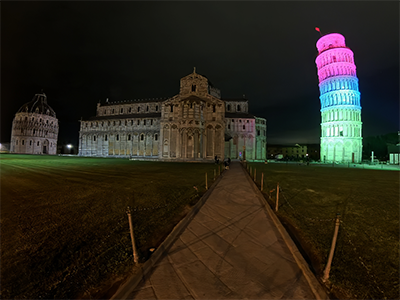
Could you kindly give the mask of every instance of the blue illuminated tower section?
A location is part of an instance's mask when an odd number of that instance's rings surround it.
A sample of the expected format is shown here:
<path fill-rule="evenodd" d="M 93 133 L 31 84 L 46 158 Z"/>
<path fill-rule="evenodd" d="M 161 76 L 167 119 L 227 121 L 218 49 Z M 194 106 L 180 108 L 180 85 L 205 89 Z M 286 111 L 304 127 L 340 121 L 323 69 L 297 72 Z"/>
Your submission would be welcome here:
<path fill-rule="evenodd" d="M 315 61 L 318 71 L 319 84 L 321 108 L 321 131 L 320 148 L 321 161 L 326 162 L 352 162 L 357 163 L 361 162 L 362 156 L 362 127 L 361 116 L 360 95 L 353 52 L 345 45 L 345 38 L 341 34 L 335 33 L 322 36 L 318 41 L 316 45 L 319 53 Z"/>

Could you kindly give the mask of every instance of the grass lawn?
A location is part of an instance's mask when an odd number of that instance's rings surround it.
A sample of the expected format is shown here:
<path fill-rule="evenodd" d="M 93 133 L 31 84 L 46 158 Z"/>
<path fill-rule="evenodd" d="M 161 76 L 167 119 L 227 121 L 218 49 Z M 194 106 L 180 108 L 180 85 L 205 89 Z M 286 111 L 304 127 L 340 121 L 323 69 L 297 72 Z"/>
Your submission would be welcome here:
<path fill-rule="evenodd" d="M 257 184 L 261 182 L 261 173 L 264 173 L 264 194 L 273 208 L 275 208 L 276 191 L 271 192 L 280 183 L 279 208 L 277 214 L 288 227 L 293 229 L 313 262 L 317 275 L 321 276 L 327 260 L 332 240 L 336 213 L 340 213 L 341 222 L 335 253 L 329 278 L 332 290 L 339 298 L 356 299 L 399 299 L 399 171 L 393 171 L 324 167 L 324 166 L 277 163 L 262 164 L 258 163 L 249 163 L 254 179 L 254 168 L 256 168 Z"/>
<path fill-rule="evenodd" d="M 150 247 L 157 247 L 162 240 L 172 229 L 205 190 L 205 172 L 208 172 L 209 186 L 216 166 L 212 164 L 194 163 L 174 163 L 130 161 L 125 159 L 68 157 L 0 154 L 1 194 L 1 298 L 50 299 L 62 299 L 82 297 L 96 297 L 93 293 L 100 284 L 117 275 L 125 274 L 133 265 L 132 249 L 126 212 L 127 205 L 131 207 L 137 247 L 143 263 Z"/>

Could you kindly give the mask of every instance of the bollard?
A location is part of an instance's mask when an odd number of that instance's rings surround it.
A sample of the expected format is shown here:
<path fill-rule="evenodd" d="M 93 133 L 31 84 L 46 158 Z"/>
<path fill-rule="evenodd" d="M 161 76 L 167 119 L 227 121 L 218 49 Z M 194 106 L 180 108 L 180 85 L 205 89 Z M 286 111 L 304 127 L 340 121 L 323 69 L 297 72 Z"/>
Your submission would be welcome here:
<path fill-rule="evenodd" d="M 206 190 L 208 190 L 208 186 L 207 177 L 207 171 L 205 174 L 205 180 Z"/>
<path fill-rule="evenodd" d="M 254 170 L 254 182 L 256 182 L 256 167 Z"/>
<path fill-rule="evenodd" d="M 336 217 L 335 224 L 335 228 L 333 237 L 330 251 L 327 264 L 325 270 L 324 269 L 324 274 L 322 280 L 324 282 L 326 282 L 328 280 L 331 267 L 332 259 L 333 261 L 333 256 L 336 244 L 337 238 L 340 222 L 339 218 L 340 214 L 338 212 Z"/>
<path fill-rule="evenodd" d="M 127 209 L 126 214 L 127 212 L 129 222 L 130 230 L 130 231 L 131 238 L 133 251 L 134 261 L 136 265 L 138 262 L 138 256 L 136 248 L 134 236 L 131 215 L 130 207 L 128 205 Z"/>
<path fill-rule="evenodd" d="M 264 174 L 262 171 L 261 180 L 261 191 L 263 191 L 263 184 L 264 178 Z"/>
<path fill-rule="evenodd" d="M 276 200 L 276 204 L 275 211 L 278 211 L 278 207 L 279 195 L 279 183 L 277 183 L 277 189 Z"/>

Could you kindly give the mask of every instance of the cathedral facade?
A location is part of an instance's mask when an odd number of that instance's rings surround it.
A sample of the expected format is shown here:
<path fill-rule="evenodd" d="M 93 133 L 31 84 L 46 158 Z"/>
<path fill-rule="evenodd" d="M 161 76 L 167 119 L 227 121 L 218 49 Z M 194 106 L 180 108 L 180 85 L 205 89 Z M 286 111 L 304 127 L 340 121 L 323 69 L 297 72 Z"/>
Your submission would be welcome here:
<path fill-rule="evenodd" d="M 14 118 L 12 125 L 10 148 L 10 153 L 29 154 L 50 154 L 55 155 L 57 151 L 58 123 L 55 112 L 47 103 L 47 96 L 43 93 L 35 95 L 32 101 L 25 104 L 19 109 Z"/>
<path fill-rule="evenodd" d="M 222 160 L 229 157 L 233 159 L 266 160 L 266 120 L 252 115 L 248 113 L 248 101 L 244 99 L 222 99 L 220 91 L 212 85 L 208 78 L 194 72 L 182 78 L 180 82 L 180 93 L 170 98 L 133 101 L 112 102 L 98 103 L 96 116 L 81 121 L 79 136 L 79 156 L 120 157 L 126 157 L 168 160 L 185 160 L 189 161 L 214 160 L 215 156 Z"/>

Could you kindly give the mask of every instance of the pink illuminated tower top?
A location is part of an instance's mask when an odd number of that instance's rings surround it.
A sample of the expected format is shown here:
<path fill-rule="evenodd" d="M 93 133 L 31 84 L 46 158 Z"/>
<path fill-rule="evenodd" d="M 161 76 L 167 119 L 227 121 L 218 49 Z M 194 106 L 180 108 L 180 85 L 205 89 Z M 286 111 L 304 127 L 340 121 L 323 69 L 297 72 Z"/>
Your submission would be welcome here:
<path fill-rule="evenodd" d="M 353 53 L 350 48 L 346 47 L 344 36 L 338 33 L 333 33 L 322 36 L 317 42 L 316 45 L 319 53 L 315 61 L 317 66 L 319 82 L 321 83 L 325 81 L 330 78 L 338 76 L 345 76 L 347 75 L 356 78 L 356 67 L 354 63 L 354 57 Z"/>
<path fill-rule="evenodd" d="M 346 47 L 345 43 L 345 39 L 343 35 L 336 33 L 332 33 L 323 36 L 318 40 L 316 45 L 318 50 L 319 54 L 326 50 L 327 50 L 331 48 Z"/>

